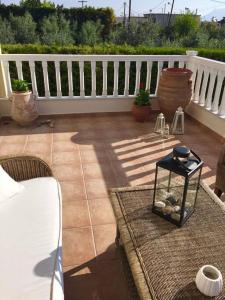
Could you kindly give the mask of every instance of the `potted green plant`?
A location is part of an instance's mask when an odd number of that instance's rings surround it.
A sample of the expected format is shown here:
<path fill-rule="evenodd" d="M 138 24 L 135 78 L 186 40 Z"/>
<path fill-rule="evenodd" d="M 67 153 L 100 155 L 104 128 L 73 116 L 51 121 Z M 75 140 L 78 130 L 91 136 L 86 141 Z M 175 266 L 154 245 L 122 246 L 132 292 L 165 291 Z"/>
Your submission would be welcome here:
<path fill-rule="evenodd" d="M 10 98 L 11 102 L 12 100 L 11 112 L 11 116 L 13 120 L 14 120 L 20 125 L 24 126 L 29 125 L 38 117 L 38 113 L 37 106 L 35 99 L 36 99 L 29 88 L 30 84 L 25 80 L 14 79 L 13 81 L 12 79 L 12 95 Z"/>
<path fill-rule="evenodd" d="M 141 82 L 139 92 L 137 95 L 133 105 L 132 112 L 134 117 L 137 122 L 144 122 L 149 120 L 150 118 L 151 110 L 150 95 L 149 91 L 144 89 L 144 84 L 142 83 Z"/>

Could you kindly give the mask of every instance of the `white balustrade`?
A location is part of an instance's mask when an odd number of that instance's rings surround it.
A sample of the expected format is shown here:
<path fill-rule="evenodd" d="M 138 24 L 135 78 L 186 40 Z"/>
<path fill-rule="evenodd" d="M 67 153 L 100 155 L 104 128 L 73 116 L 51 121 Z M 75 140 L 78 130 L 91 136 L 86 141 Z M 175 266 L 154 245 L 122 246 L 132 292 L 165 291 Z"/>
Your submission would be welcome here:
<path fill-rule="evenodd" d="M 129 87 L 130 71 L 130 61 L 126 61 L 125 64 L 125 80 L 124 95 L 126 97 L 128 97 L 129 93 Z"/>
<path fill-rule="evenodd" d="M 68 85 L 69 93 L 69 97 L 73 97 L 73 80 L 72 65 L 72 61 L 67 61 L 67 65 L 68 77 Z"/>
<path fill-rule="evenodd" d="M 136 75 L 135 90 L 134 95 L 136 96 L 138 94 L 140 86 L 140 81 L 141 69 L 142 63 L 141 61 L 137 61 L 136 64 Z"/>
<path fill-rule="evenodd" d="M 113 96 L 116 97 L 118 96 L 118 87 L 119 71 L 119 61 L 114 61 L 114 83 Z"/>
<path fill-rule="evenodd" d="M 193 101 L 208 110 L 219 116 L 225 116 L 225 91 L 224 87 L 225 83 L 225 63 L 217 61 L 196 56 L 192 56 L 194 57 L 190 57 L 188 65 L 193 72 Z"/>
<path fill-rule="evenodd" d="M 45 93 L 45 97 L 48 98 L 50 97 L 49 80 L 48 75 L 48 66 L 47 61 L 42 61 L 42 67 L 43 71 L 44 83 Z"/>
<path fill-rule="evenodd" d="M 0 54 L 0 60 L 3 64 L 7 88 L 8 95 L 12 94 L 11 79 L 16 77 L 12 73 L 11 63 L 15 62 L 18 79 L 22 79 L 27 78 L 24 62 L 28 62 L 33 93 L 37 96 L 39 100 L 50 99 L 91 99 L 100 98 L 104 99 L 123 98 L 133 98 L 138 94 L 140 86 L 140 78 L 144 78 L 145 89 L 152 91 L 155 84 L 155 90 L 150 96 L 156 96 L 160 77 L 164 64 L 169 67 L 173 67 L 178 64 L 181 68 L 186 67 L 192 70 L 193 101 L 208 110 L 211 110 L 214 114 L 225 115 L 225 92 L 221 93 L 224 89 L 225 75 L 225 63 L 190 55 L 76 55 L 18 54 Z M 68 88 L 67 95 L 62 96 L 62 82 L 61 75 L 63 71 L 60 66 L 63 61 L 65 63 L 68 80 L 67 84 Z M 96 94 L 96 85 L 100 83 L 96 71 L 98 62 L 102 62 L 102 94 Z M 78 96 L 74 95 L 75 88 L 73 79 L 74 69 L 74 63 L 78 64 L 79 68 L 78 73 L 79 88 L 80 92 Z M 36 63 L 40 63 L 39 73 L 42 67 L 43 76 L 44 94 L 40 96 L 40 84 L 37 80 L 37 68 Z M 121 74 L 121 63 L 125 64 L 124 85 L 123 92 L 119 91 L 119 80 L 122 80 Z M 86 75 L 90 71 L 91 79 L 91 87 L 90 96 L 87 96 L 86 85 Z M 49 84 L 51 80 L 56 80 L 56 96 L 52 95 Z M 133 94 L 130 94 L 130 88 L 131 72 L 136 72 L 132 75 L 132 79 L 135 74 L 135 85 Z M 49 63 L 54 64 L 55 68 L 55 79 L 50 77 L 49 69 L 50 69 Z M 135 63 L 137 69 L 131 68 L 131 63 Z M 108 94 L 108 90 L 113 90 L 112 96 Z M 108 76 L 113 77 L 112 80 L 108 80 Z M 157 71 L 154 65 L 157 63 Z M 141 68 L 145 63 L 146 67 Z M 87 68 L 90 63 L 91 68 Z"/>
<path fill-rule="evenodd" d="M 37 81 L 36 78 L 35 66 L 35 62 L 33 61 L 29 61 L 29 65 L 31 77 L 32 90 L 35 96 L 38 97 Z"/>

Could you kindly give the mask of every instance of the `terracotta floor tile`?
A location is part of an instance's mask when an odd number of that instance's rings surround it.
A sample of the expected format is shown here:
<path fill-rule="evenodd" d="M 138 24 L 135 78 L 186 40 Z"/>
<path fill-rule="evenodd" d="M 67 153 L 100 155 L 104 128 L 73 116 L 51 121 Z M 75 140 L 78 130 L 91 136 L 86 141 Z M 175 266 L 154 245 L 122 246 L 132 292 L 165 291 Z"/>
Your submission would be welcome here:
<path fill-rule="evenodd" d="M 85 138 L 81 139 L 81 137 L 78 141 L 77 139 L 78 146 L 79 144 L 79 148 L 82 152 L 82 150 L 92 150 L 105 148 L 105 142 L 102 140 L 98 140 L 98 141 L 94 139 L 89 139 Z"/>
<path fill-rule="evenodd" d="M 68 151 L 57 152 L 53 152 L 52 157 L 52 163 L 56 165 L 61 164 L 68 164 L 73 163 L 74 165 L 76 164 L 80 165 L 81 162 L 80 159 L 79 151 L 77 150 L 78 151 L 74 151 L 66 152 Z"/>
<path fill-rule="evenodd" d="M 26 135 L 6 135 L 8 136 L 3 136 L 2 138 L 2 142 L 5 143 L 10 144 L 8 143 L 13 144 L 20 144 L 20 143 L 24 145 L 26 141 L 27 137 Z"/>
<path fill-rule="evenodd" d="M 104 162 L 98 163 L 93 163 L 83 164 L 83 168 L 84 176 L 85 180 L 92 179 L 102 179 L 108 182 L 111 178 L 113 181 L 113 170 L 111 166 L 107 160 L 104 164 Z"/>
<path fill-rule="evenodd" d="M 8 155 L 13 154 L 11 155 L 18 154 L 22 154 L 24 148 L 24 144 L 20 143 L 12 143 L 8 144 L 7 142 L 7 144 L 1 143 L 0 148 L 0 155 Z"/>
<path fill-rule="evenodd" d="M 63 224 L 63 228 L 68 229 L 66 228 L 81 227 L 90 226 L 90 221 L 88 208 L 87 201 L 66 201 L 68 202 L 63 202 L 62 213 Z"/>
<path fill-rule="evenodd" d="M 128 289 L 127 284 L 124 273 L 122 264 L 120 260 L 106 261 L 102 261 L 96 260 L 98 261 L 97 266 L 97 274 L 99 282 L 101 292 L 102 292 L 104 299 L 121 299 L 126 300 L 130 299 L 128 296 Z"/>
<path fill-rule="evenodd" d="M 41 159 L 45 162 L 50 166 L 51 166 L 52 162 L 52 158 L 51 153 L 34 153 L 36 154 L 30 153 L 25 151 L 24 154 L 25 155 L 29 155 L 37 157 Z"/>
<path fill-rule="evenodd" d="M 64 229 L 63 232 L 63 265 L 66 266 L 76 265 L 81 264 L 87 262 L 95 258 L 94 247 L 92 237 L 91 228 L 89 227 L 87 228 L 82 228 Z"/>
<path fill-rule="evenodd" d="M 51 143 L 39 142 L 29 142 L 29 140 L 28 139 L 28 143 L 27 143 L 25 148 L 25 152 L 34 154 L 37 153 L 50 153 L 51 151 Z"/>
<path fill-rule="evenodd" d="M 62 196 L 63 202 L 70 201 L 75 201 L 82 200 L 86 199 L 86 195 L 85 191 L 84 182 L 82 178 L 71 181 L 64 181 L 60 182 L 60 184 L 62 192 Z"/>
<path fill-rule="evenodd" d="M 62 132 L 54 132 L 53 135 L 53 140 L 54 142 L 61 141 L 73 141 L 76 137 L 77 133 L 76 131 L 66 132 L 60 131 Z"/>
<path fill-rule="evenodd" d="M 103 298 L 102 293 L 99 286 L 97 278 L 94 276 L 90 276 L 89 274 L 85 274 L 83 275 L 68 277 L 64 277 L 64 290 L 65 300 L 105 300 L 108 298 Z"/>
<path fill-rule="evenodd" d="M 101 225 L 106 224 L 115 223 L 115 219 L 113 211 L 111 205 L 110 200 L 107 198 L 101 198 L 99 199 L 94 199 L 90 201 L 89 202 L 89 203 L 91 218 L 92 225 Z"/>
<path fill-rule="evenodd" d="M 60 164 L 58 165 L 54 165 L 52 166 L 55 177 L 60 181 L 73 181 L 82 179 L 83 175 L 82 174 L 81 167 L 76 164 Z"/>
<path fill-rule="evenodd" d="M 117 249 L 115 244 L 116 230 L 116 224 L 107 224 L 105 225 L 98 225 L 93 227 L 94 237 L 97 254 L 97 260 L 107 260 L 118 259 L 118 249 Z"/>
<path fill-rule="evenodd" d="M 76 144 L 75 144 L 71 141 L 53 141 L 53 152 L 69 152 L 74 151 L 78 149 Z"/>
<path fill-rule="evenodd" d="M 82 163 L 92 163 L 105 162 L 108 158 L 106 151 L 104 149 L 100 149 L 96 148 L 98 149 L 92 150 L 84 149 L 80 151 Z"/>
<path fill-rule="evenodd" d="M 39 143 L 41 142 L 49 144 L 52 143 L 52 133 L 42 133 L 38 134 L 32 134 L 28 136 L 28 142 L 39 142 Z"/>
<path fill-rule="evenodd" d="M 88 179 L 84 181 L 86 182 L 85 183 L 87 194 L 88 199 L 91 200 L 89 199 L 103 198 L 108 196 L 108 188 L 106 185 L 105 181 L 101 179 Z"/>

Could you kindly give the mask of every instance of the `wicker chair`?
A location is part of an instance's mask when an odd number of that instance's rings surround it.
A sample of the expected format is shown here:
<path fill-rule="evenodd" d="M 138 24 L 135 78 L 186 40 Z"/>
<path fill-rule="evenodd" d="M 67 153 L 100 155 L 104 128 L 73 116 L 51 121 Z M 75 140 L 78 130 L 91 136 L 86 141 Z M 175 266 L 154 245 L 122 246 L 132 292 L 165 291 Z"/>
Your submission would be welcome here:
<path fill-rule="evenodd" d="M 215 194 L 219 197 L 221 197 L 222 193 L 224 193 L 225 191 L 225 143 L 222 147 L 219 158 L 217 165 L 216 183 L 215 184 Z"/>
<path fill-rule="evenodd" d="M 49 177 L 53 176 L 53 174 L 50 168 L 44 161 L 37 157 L 23 155 L 25 156 L 16 156 L 0 157 L 0 165 L 2 165 L 3 169 L 13 178 L 17 181 L 27 180 L 30 179 L 40 177 Z"/>

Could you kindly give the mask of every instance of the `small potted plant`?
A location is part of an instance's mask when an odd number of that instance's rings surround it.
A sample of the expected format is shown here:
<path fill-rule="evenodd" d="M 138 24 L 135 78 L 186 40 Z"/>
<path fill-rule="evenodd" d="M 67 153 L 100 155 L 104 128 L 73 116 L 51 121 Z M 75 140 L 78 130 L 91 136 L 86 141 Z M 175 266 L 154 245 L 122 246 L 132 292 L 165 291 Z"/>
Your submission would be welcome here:
<path fill-rule="evenodd" d="M 145 84 L 141 83 L 138 95 L 137 95 L 133 105 L 132 112 L 134 117 L 137 122 L 144 122 L 149 120 L 150 118 L 151 110 L 150 95 L 149 91 L 144 89 L 144 85 Z"/>
<path fill-rule="evenodd" d="M 37 106 L 34 95 L 33 95 L 31 90 L 29 89 L 30 85 L 27 81 L 23 80 L 18 80 L 18 79 L 12 81 L 12 91 L 13 89 L 12 95 L 10 98 L 11 102 L 12 100 L 11 115 L 12 119 L 14 120 L 20 125 L 24 126 L 29 125 L 38 117 L 38 113 Z"/>

